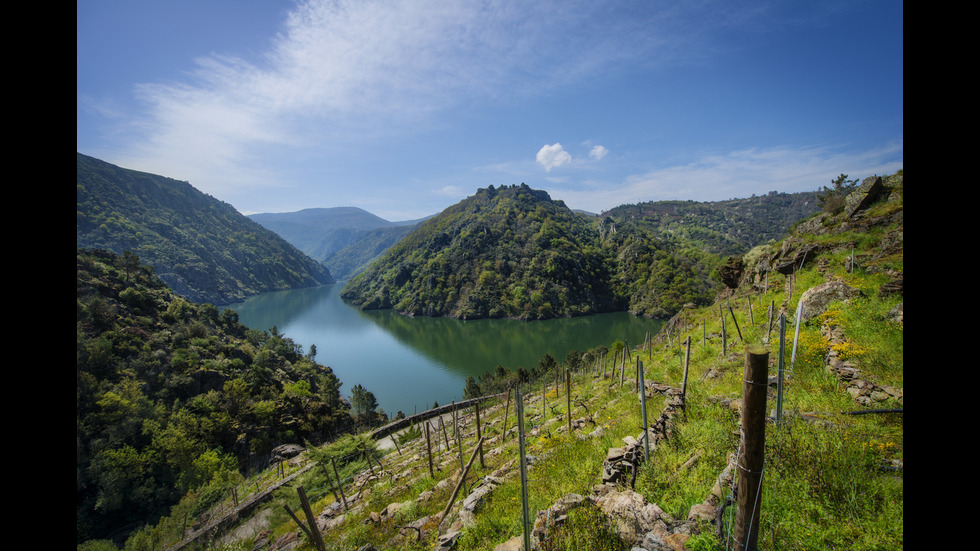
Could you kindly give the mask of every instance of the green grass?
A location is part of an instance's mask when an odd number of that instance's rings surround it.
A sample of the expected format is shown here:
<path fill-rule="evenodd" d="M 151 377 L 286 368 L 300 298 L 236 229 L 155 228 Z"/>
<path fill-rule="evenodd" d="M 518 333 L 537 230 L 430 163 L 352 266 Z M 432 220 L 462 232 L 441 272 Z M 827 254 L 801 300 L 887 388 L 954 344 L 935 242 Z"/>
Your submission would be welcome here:
<path fill-rule="evenodd" d="M 866 297 L 834 306 L 823 316 L 801 327 L 794 364 L 789 365 L 795 338 L 792 315 L 802 292 L 829 277 L 808 269 L 797 276 L 790 297 L 784 280 L 773 277 L 766 293 L 752 295 L 753 321 L 749 318 L 746 295 L 731 300 L 739 324 L 737 331 L 726 306 L 728 343 L 723 351 L 719 306 L 686 312 L 687 324 L 681 333 L 644 351 L 633 350 L 632 366 L 639 357 L 645 367 L 645 380 L 681 387 L 684 375 L 685 339 L 692 337 L 686 407 L 670 438 L 651 449 L 651 458 L 639 468 L 634 489 L 676 520 L 685 519 L 692 507 L 705 501 L 739 443 L 739 415 L 719 400 L 741 398 L 746 345 L 764 346 L 770 352 L 770 374 L 774 374 L 778 352 L 778 320 L 768 333 L 766 308 L 771 302 L 787 311 L 783 423 L 767 423 L 759 549 L 901 549 L 903 545 L 903 473 L 881 467 L 904 457 L 902 415 L 843 415 L 858 408 L 823 363 L 829 343 L 820 334 L 820 323 L 829 320 L 841 326 L 852 343 L 846 350 L 870 380 L 903 387 L 902 328 L 885 317 L 900 299 L 878 299 L 874 290 L 887 279 L 878 274 L 832 272 L 866 291 Z M 642 418 L 630 371 L 621 387 L 619 375 L 601 380 L 588 371 L 573 375 L 573 419 L 591 416 L 595 423 L 568 435 L 564 430 L 565 394 L 548 387 L 546 416 L 542 417 L 541 386 L 537 383 L 525 408 L 527 453 L 538 458 L 528 471 L 531 518 L 570 492 L 588 496 L 600 479 L 607 448 L 623 446 L 623 437 L 641 435 Z M 400 441 L 401 455 L 393 450 L 380 460 L 392 471 L 412 469 L 403 479 L 383 475 L 370 484 L 363 511 L 351 514 L 341 528 L 323 534 L 328 548 L 347 549 L 370 543 L 381 549 L 400 533 L 402 523 L 441 513 L 460 474 L 458 449 L 433 451 L 440 470 L 430 477 L 425 456 L 425 438 L 417 431 Z M 461 551 L 489 550 L 522 532 L 520 480 L 516 463 L 518 438 L 512 430 L 502 446 L 503 399 L 480 408 L 489 449 L 501 447 L 500 454 L 488 455 L 485 468 L 476 461 L 467 479 L 467 486 L 511 462 L 510 474 L 482 503 L 473 526 L 465 529 L 456 545 Z M 563 527 L 551 529 L 543 548 L 552 551 L 578 549 L 629 549 L 598 508 L 574 509 Z M 314 468 L 274 496 L 273 536 L 296 531 L 298 526 L 284 513 L 284 504 L 300 514 L 295 486 L 303 485 L 318 511 L 335 501 L 323 469 Z M 355 453 L 365 441 L 351 437 L 310 454 L 315 458 L 346 457 L 338 466 L 345 481 L 367 470 L 367 463 Z M 720 551 L 731 544 L 735 507 L 729 506 L 723 519 L 723 538 L 717 538 L 715 525 L 704 524 L 685 544 L 694 551 Z M 432 549 L 437 537 L 432 519 L 421 542 L 409 531 L 398 549 Z M 400 518 L 370 523 L 368 514 L 381 511 L 390 503 L 412 501 Z M 667 404 L 661 395 L 647 400 L 647 419 L 652 424 Z M 462 446 L 468 459 L 476 436 L 466 435 Z M 514 403 L 508 406 L 508 428 L 514 428 Z M 599 436 L 580 438 L 597 427 L 603 429 Z M 428 500 L 414 501 L 423 492 L 432 492 Z M 767 408 L 776 408 L 773 388 Z M 158 529 L 178 523 L 168 519 Z M 313 549 L 306 541 L 298 549 Z"/>

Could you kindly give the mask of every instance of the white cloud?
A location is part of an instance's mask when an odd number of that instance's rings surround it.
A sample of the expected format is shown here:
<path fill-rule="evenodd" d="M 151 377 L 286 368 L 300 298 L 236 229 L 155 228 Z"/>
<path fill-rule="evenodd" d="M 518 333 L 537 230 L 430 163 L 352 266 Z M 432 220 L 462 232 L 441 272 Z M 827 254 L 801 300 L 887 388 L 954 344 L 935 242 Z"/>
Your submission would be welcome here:
<path fill-rule="evenodd" d="M 600 160 L 608 154 L 608 149 L 601 145 L 595 145 L 591 150 L 589 154 L 590 157 L 596 160 Z"/>
<path fill-rule="evenodd" d="M 550 172 L 551 169 L 570 163 L 572 159 L 570 154 L 564 150 L 563 146 L 559 142 L 552 145 L 545 145 L 539 150 L 536 157 L 536 161 L 545 168 L 545 170 Z"/>

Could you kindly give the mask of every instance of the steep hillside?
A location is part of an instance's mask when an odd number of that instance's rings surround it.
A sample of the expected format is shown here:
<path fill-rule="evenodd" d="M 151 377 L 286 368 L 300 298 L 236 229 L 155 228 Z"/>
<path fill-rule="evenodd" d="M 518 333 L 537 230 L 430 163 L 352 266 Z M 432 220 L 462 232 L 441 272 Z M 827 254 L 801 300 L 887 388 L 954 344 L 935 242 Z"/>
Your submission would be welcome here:
<path fill-rule="evenodd" d="M 608 260 L 599 245 L 597 232 L 559 201 L 553 201 L 545 192 L 533 190 L 523 184 L 518 186 L 484 189 L 426 221 L 345 286 L 342 297 L 363 309 L 390 308 L 412 315 L 449 316 L 463 319 L 505 317 L 533 319 L 585 314 L 619 308 L 610 284 L 611 276 Z"/>
<path fill-rule="evenodd" d="M 641 225 L 659 237 L 670 236 L 695 245 L 701 250 L 723 256 L 743 254 L 754 246 L 776 239 L 783 238 L 791 226 L 798 221 L 809 217 L 822 210 L 817 191 L 788 194 L 773 191 L 766 195 L 743 199 L 709 202 L 683 201 L 658 201 L 619 206 L 601 215 L 613 223 L 633 222 Z"/>
<path fill-rule="evenodd" d="M 359 233 L 356 239 L 341 249 L 331 254 L 321 262 L 340 280 L 349 279 L 363 271 L 376 259 L 410 233 L 416 225 L 403 225 L 391 227 L 379 228 Z"/>
<path fill-rule="evenodd" d="M 338 389 L 342 386 L 330 368 L 316 363 L 312 354 L 276 332 L 257 332 L 240 324 L 233 310 L 219 311 L 214 305 L 193 303 L 173 294 L 153 270 L 130 253 L 119 256 L 109 251 L 77 249 L 76 407 L 77 533 L 80 539 L 104 534 L 134 521 L 153 521 L 191 489 L 201 490 L 214 482 L 220 490 L 231 475 L 251 468 L 253 458 L 264 459 L 278 444 L 320 440 L 348 429 L 351 423 Z"/>
<path fill-rule="evenodd" d="M 497 318 L 543 319 L 628 309 L 638 315 L 669 317 L 687 303 L 703 304 L 713 296 L 717 284 L 711 276 L 718 259 L 666 234 L 657 235 L 634 221 L 616 224 L 610 220 L 573 213 L 561 200 L 552 200 L 548 194 L 524 185 L 483 189 L 422 224 L 345 287 L 342 297 L 363 309 L 391 308 L 410 315 L 447 316 L 464 319 Z"/>
<path fill-rule="evenodd" d="M 299 251 L 279 236 L 237 212 L 233 207 L 197 190 L 187 183 L 156 175 L 121 168 L 78 153 L 76 195 L 77 203 L 76 226 L 77 247 L 111 250 L 119 254 L 129 250 L 154 267 L 158 275 L 177 293 L 190 300 L 221 305 L 241 301 L 252 295 L 269 291 L 320 285 L 335 282 L 328 270 Z"/>
<path fill-rule="evenodd" d="M 347 279 L 360 271 L 383 252 L 411 231 L 420 221 L 390 222 L 357 207 L 336 207 L 332 208 L 312 208 L 294 212 L 252 214 L 250 218 L 281 236 L 303 252 L 327 267 L 336 279 Z"/>

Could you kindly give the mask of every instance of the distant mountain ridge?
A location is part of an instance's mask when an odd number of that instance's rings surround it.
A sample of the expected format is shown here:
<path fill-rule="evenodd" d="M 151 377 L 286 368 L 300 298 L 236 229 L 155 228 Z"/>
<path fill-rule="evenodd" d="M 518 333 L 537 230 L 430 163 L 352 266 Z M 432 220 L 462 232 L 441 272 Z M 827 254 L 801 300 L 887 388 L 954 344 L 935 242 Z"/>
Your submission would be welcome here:
<path fill-rule="evenodd" d="M 252 220 L 275 232 L 306 254 L 327 267 L 336 279 L 346 279 L 361 271 L 382 252 L 408 234 L 421 220 L 391 222 L 358 207 L 332 207 L 328 208 L 311 208 L 285 213 L 261 213 L 249 215 Z"/>
<path fill-rule="evenodd" d="M 708 202 L 688 201 L 659 201 L 622 205 L 605 212 L 600 216 L 619 222 L 633 220 L 664 236 L 668 235 L 694 243 L 711 253 L 722 255 L 732 255 L 743 254 L 753 247 L 774 239 L 781 239 L 794 223 L 809 217 L 821 210 L 817 192 L 784 193 L 772 191 L 765 195 L 747 198 Z"/>
<path fill-rule="evenodd" d="M 328 269 L 304 254 L 277 234 L 242 215 L 230 205 L 201 192 L 188 183 L 163 176 L 122 168 L 77 152 L 76 212 L 76 241 L 79 248 L 108 250 L 120 254 L 130 250 L 156 270 L 157 275 L 169 285 L 174 292 L 192 301 L 221 305 L 241 301 L 250 296 L 264 292 L 321 285 L 335 282 Z"/>

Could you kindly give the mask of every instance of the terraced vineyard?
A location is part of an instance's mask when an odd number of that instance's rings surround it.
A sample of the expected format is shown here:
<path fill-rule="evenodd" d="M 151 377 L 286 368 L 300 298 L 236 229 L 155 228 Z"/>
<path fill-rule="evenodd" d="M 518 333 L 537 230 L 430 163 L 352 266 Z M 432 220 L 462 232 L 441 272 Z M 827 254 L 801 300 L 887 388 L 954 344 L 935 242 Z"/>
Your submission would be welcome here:
<path fill-rule="evenodd" d="M 739 287 L 730 289 L 708 308 L 685 308 L 654 338 L 617 356 L 607 349 L 587 351 L 598 359 L 567 375 L 562 365 L 520 386 L 523 407 L 528 525 L 524 525 L 520 440 L 513 392 L 487 399 L 478 410 L 472 405 L 440 418 L 416 419 L 391 439 L 375 440 L 365 433 L 306 450 L 256 478 L 237 481 L 236 492 L 208 512 L 200 513 L 203 496 L 190 496 L 159 524 L 132 535 L 126 549 L 175 549 L 178 544 L 196 549 L 521 549 L 526 535 L 536 549 L 736 549 L 738 460 L 742 444 L 741 416 L 747 346 L 767 352 L 769 372 L 764 466 L 760 473 L 758 543 L 759 549 L 903 549 L 903 372 L 902 221 L 901 200 L 846 213 L 848 225 L 824 216 L 809 222 L 793 238 L 752 251 Z M 254 491 L 266 488 L 265 500 L 246 511 L 227 513 Z M 191 532 L 222 515 L 233 521 L 219 530 Z M 796 265 L 796 270 L 752 272 L 752 266 Z M 290 481 L 269 492 L 267 485 L 295 473 Z M 642 365 L 645 394 L 639 393 L 637 367 Z"/>

